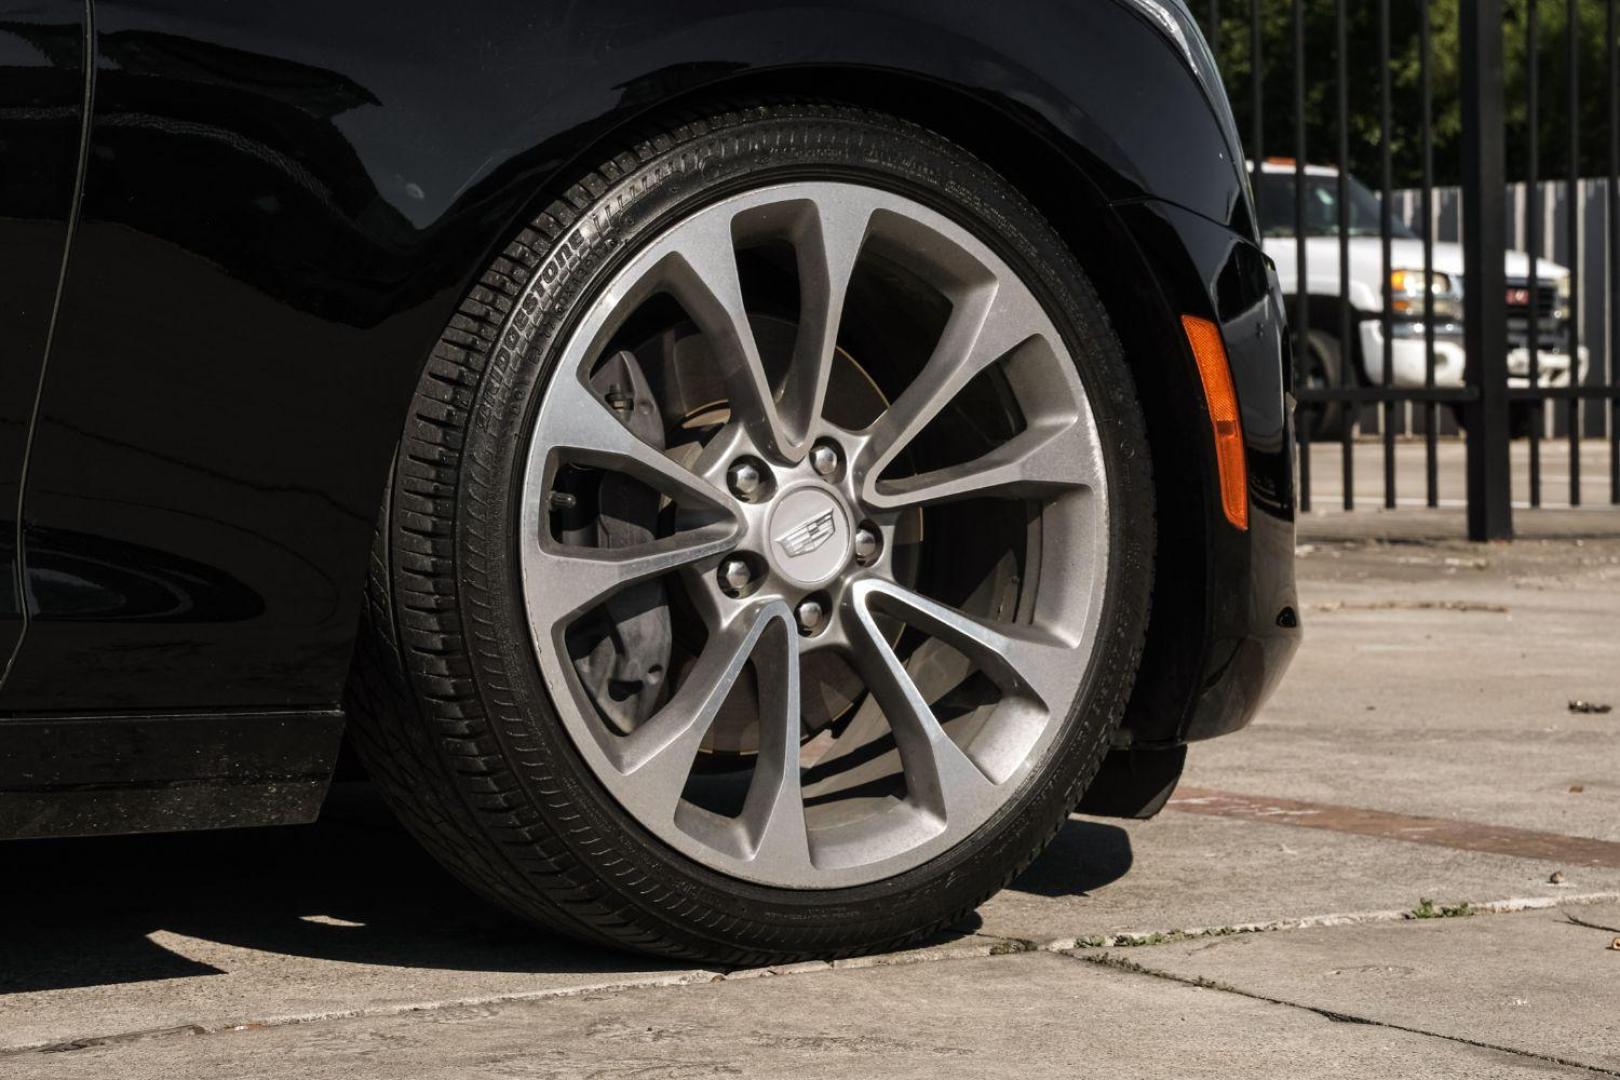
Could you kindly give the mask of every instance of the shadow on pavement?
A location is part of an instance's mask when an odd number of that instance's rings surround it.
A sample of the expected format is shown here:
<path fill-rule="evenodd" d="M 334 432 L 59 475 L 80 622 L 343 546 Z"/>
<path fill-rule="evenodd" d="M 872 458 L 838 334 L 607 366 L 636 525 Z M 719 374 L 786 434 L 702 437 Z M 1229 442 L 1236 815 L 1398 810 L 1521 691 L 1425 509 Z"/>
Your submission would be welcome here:
<path fill-rule="evenodd" d="M 339 784 L 317 825 L 164 835 L 0 843 L 0 926 L 0 994 L 222 974 L 223 970 L 172 952 L 150 936 L 158 930 L 255 951 L 391 967 L 518 972 L 611 972 L 685 967 L 587 945 L 535 929 L 484 902 L 439 868 L 398 825 L 366 784 Z M 1039 895 L 1070 895 L 1102 886 L 1123 874 L 1131 862 L 1128 836 L 1113 826 L 1070 820 L 1045 854 L 1010 887 Z M 948 936 L 971 933 L 980 923 L 973 915 Z"/>
<path fill-rule="evenodd" d="M 1133 854 L 1129 833 L 1117 826 L 1093 821 L 1070 818 L 1038 859 L 1007 887 L 1011 890 L 1039 896 L 1057 898 L 1083 895 L 1119 880 L 1131 869 Z"/>

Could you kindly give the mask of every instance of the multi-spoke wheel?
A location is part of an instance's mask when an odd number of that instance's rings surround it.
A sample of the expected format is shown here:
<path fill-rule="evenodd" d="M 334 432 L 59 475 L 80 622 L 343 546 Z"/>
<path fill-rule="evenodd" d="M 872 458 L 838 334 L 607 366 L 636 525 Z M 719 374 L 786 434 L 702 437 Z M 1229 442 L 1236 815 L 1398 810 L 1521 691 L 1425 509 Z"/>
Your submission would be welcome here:
<path fill-rule="evenodd" d="M 511 906 L 568 930 L 658 951 L 744 961 L 889 946 L 956 921 L 1030 859 L 1059 826 L 1094 771 L 1131 687 L 1145 622 L 1153 538 L 1144 431 L 1127 368 L 1095 296 L 1062 240 L 1002 180 L 960 151 L 906 124 L 843 109 L 777 105 L 687 125 L 615 159 L 567 193 L 514 242 L 464 304 L 425 373 L 379 543 L 370 644 L 354 709 L 362 750 L 408 822 L 468 881 Z"/>

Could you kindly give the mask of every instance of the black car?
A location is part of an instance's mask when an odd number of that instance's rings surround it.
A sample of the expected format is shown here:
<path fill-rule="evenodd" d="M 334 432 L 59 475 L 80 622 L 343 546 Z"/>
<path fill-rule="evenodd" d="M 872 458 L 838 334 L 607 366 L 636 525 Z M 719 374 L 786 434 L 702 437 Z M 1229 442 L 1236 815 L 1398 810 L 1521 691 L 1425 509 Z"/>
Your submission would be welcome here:
<path fill-rule="evenodd" d="M 1031 861 L 1073 810 L 1147 817 L 1169 798 L 1189 744 L 1248 722 L 1295 650 L 1292 445 L 1284 325 L 1228 106 L 1204 41 L 1180 0 L 790 3 L 623 0 L 579 4 L 29 0 L 0 14 L 0 552 L 0 835 L 17 838 L 306 822 L 315 817 L 346 742 L 413 834 L 480 894 L 568 934 L 668 955 L 750 963 L 895 947 L 955 923 Z"/>

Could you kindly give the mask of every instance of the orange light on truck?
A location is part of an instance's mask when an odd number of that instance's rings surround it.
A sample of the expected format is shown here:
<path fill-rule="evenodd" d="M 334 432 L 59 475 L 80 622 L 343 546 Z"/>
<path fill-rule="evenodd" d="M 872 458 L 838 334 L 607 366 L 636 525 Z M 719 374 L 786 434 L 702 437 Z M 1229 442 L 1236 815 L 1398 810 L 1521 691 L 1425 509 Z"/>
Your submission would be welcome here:
<path fill-rule="evenodd" d="M 1246 465 L 1241 420 L 1227 353 L 1219 329 L 1213 322 L 1190 315 L 1182 315 L 1182 322 L 1198 368 L 1211 421 L 1224 514 L 1230 523 L 1240 529 L 1248 529 L 1248 502 Z"/>

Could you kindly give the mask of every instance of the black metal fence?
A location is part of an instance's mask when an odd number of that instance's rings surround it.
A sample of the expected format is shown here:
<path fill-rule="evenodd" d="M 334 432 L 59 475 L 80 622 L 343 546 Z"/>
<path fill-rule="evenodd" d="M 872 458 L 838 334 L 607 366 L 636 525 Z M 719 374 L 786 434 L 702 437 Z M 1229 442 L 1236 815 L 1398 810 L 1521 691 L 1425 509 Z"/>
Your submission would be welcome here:
<path fill-rule="evenodd" d="M 1201 15 L 1244 129 L 1266 242 L 1289 297 L 1299 410 L 1301 508 L 1312 508 L 1311 440 L 1338 443 L 1345 510 L 1353 509 L 1357 431 L 1375 429 L 1382 441 L 1383 505 L 1396 507 L 1398 430 L 1423 433 L 1426 505 L 1439 505 L 1439 441 L 1449 413 L 1466 433 L 1467 528 L 1475 540 L 1512 536 L 1511 440 L 1528 441 L 1527 505 L 1541 507 L 1544 442 L 1567 443 L 1570 506 L 1581 505 L 1581 438 L 1607 437 L 1610 503 L 1620 504 L 1620 78 L 1616 0 L 1403 0 L 1392 18 L 1391 0 L 1209 0 Z M 1548 179 L 1565 185 L 1567 210 L 1558 221 L 1567 267 L 1549 263 L 1542 201 Z M 1592 208 L 1582 201 L 1584 150 L 1587 172 L 1602 171 L 1602 253 L 1582 249 Z M 1437 169 L 1452 186 L 1462 248 L 1436 238 Z M 1529 209 L 1516 203 L 1523 254 L 1508 245 L 1509 151 Z M 1581 71 L 1594 19 L 1604 27 L 1602 72 Z M 1543 87 L 1541 56 L 1549 51 L 1563 66 L 1563 86 Z M 1401 154 L 1408 214 L 1396 217 L 1396 144 Z M 1604 127 L 1593 129 L 1590 95 L 1601 74 Z M 1545 132 L 1565 133 L 1566 145 L 1544 162 Z M 1376 170 L 1374 192 L 1351 174 L 1355 161 Z M 1398 126 L 1393 74 L 1399 61 L 1405 85 Z M 1546 10 L 1563 22 L 1557 43 L 1542 29 Z M 1436 85 L 1444 77 L 1445 113 L 1436 116 Z M 1596 139 L 1606 140 L 1606 161 L 1593 165 Z M 1597 339 L 1584 342 L 1582 312 Z M 1437 161 L 1437 120 L 1446 142 Z M 1510 81 L 1522 99 L 1507 107 Z M 1599 273 L 1582 272 L 1595 254 Z"/>

